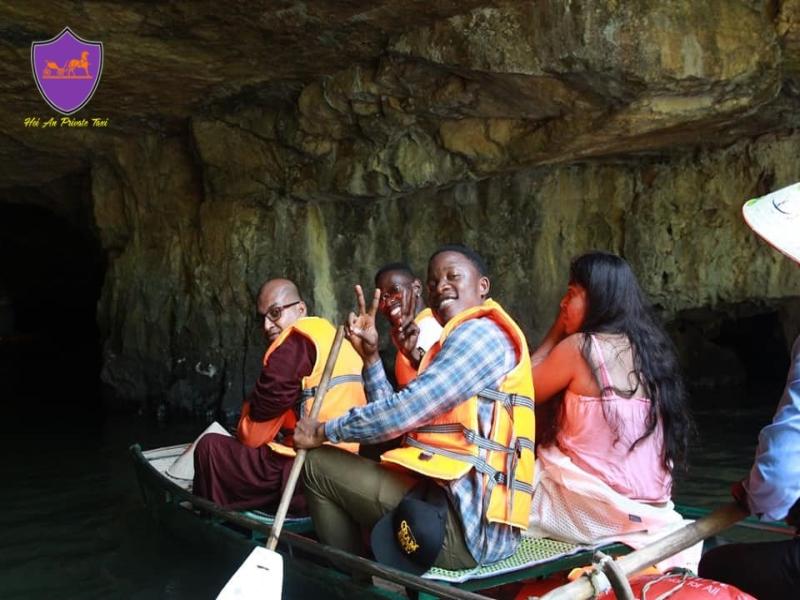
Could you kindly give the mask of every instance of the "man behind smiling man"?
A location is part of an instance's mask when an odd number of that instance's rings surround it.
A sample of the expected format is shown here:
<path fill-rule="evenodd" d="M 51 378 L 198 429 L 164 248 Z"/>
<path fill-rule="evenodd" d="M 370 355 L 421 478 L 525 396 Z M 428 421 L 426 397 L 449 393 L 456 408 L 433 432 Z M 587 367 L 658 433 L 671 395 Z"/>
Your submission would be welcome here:
<path fill-rule="evenodd" d="M 394 373 L 397 384 L 401 388 L 415 377 L 422 357 L 440 337 L 442 329 L 421 297 L 422 284 L 407 264 L 399 262 L 385 264 L 375 274 L 375 285 L 381 292 L 378 310 L 390 324 L 392 341 L 397 351 Z"/>
<path fill-rule="evenodd" d="M 307 308 L 294 283 L 286 279 L 274 279 L 263 283 L 257 298 L 257 313 L 269 345 L 263 360 L 263 367 L 255 386 L 245 401 L 235 437 L 211 433 L 201 437 L 195 450 L 194 492 L 224 507 L 233 509 L 272 508 L 278 503 L 294 459 L 292 436 L 297 418 L 309 412 L 314 391 L 320 380 L 336 330 L 326 319 L 307 316 Z M 352 407 L 364 404 L 365 398 L 360 376 L 362 361 L 348 342 L 343 342 L 334 370 L 330 386 L 321 410 L 331 418 L 342 414 Z M 301 486 L 297 488 L 289 510 L 295 514 L 303 514 L 306 509 Z M 342 444 L 344 449 L 354 452 L 358 451 L 358 444 Z"/>
<path fill-rule="evenodd" d="M 440 338 L 423 357 L 417 378 L 396 394 L 390 387 L 378 354 L 378 335 L 374 321 L 381 294 L 377 289 L 368 311 L 360 285 L 355 287 L 360 312 L 349 316 L 346 335 L 364 361 L 364 376 L 369 405 L 353 409 L 341 417 L 319 423 L 305 418 L 296 425 L 295 446 L 313 449 L 326 441 L 375 443 L 407 433 L 402 447 L 383 454 L 381 465 L 356 456 L 321 448 L 310 453 L 305 464 L 306 495 L 317 533 L 323 542 L 357 554 L 365 551 L 360 527 L 373 528 L 386 515 L 398 517 L 389 536 L 375 540 L 379 527 L 373 530 L 372 548 L 380 561 L 418 573 L 433 565 L 457 570 L 505 558 L 515 551 L 522 530 L 527 526 L 533 482 L 533 390 L 527 345 L 520 329 L 498 304 L 487 298 L 491 285 L 482 258 L 465 246 L 450 245 L 441 247 L 430 257 L 427 279 L 429 306 L 444 329 Z M 419 483 L 446 498 L 433 509 L 439 520 L 406 518 L 399 514 L 410 490 L 419 488 Z M 429 558 L 420 556 L 431 530 L 440 522 L 442 531 Z"/>

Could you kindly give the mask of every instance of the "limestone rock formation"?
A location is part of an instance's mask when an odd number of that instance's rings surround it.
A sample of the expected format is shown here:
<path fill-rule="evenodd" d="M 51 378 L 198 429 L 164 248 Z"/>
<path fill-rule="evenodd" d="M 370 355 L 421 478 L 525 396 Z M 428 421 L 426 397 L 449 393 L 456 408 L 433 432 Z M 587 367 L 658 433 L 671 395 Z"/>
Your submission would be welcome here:
<path fill-rule="evenodd" d="M 9 71 L 0 90 L 0 202 L 14 200 L 8 190 L 41 190 L 66 176 L 87 176 L 90 223 L 108 259 L 98 311 L 103 347 L 103 379 L 120 402 L 156 397 L 197 412 L 218 404 L 235 410 L 256 374 L 264 343 L 252 318 L 254 293 L 264 278 L 286 275 L 296 280 L 317 313 L 338 321 L 351 306 L 353 282 L 371 283 L 373 270 L 389 260 L 406 259 L 421 271 L 436 244 L 461 240 L 485 253 L 493 269 L 493 293 L 520 322 L 533 344 L 550 325 L 572 255 L 595 247 L 623 253 L 668 321 L 696 309 L 736 312 L 735 306 L 779 313 L 787 338 L 799 325 L 793 301 L 800 293 L 796 268 L 757 240 L 743 224 L 738 211 L 744 200 L 800 179 L 798 76 L 799 2 L 648 0 L 409 2 L 376 2 L 281 2 L 256 10 L 246 3 L 224 11 L 212 2 L 152 4 L 61 2 L 0 7 L 0 59 Z M 98 93 L 82 114 L 109 118 L 109 128 L 34 130 L 23 126 L 26 115 L 50 116 L 30 77 L 29 43 L 56 35 L 68 21 L 82 37 L 105 42 L 106 63 Z M 81 198 L 65 193 L 57 198 L 64 214 L 84 215 Z"/>

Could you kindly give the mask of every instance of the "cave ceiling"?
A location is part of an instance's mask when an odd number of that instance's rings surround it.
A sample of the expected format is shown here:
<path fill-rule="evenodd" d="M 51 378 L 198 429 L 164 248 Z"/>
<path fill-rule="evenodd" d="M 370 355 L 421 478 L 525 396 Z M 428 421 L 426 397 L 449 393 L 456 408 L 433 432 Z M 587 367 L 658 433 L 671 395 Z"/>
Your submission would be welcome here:
<path fill-rule="evenodd" d="M 212 105 L 277 104 L 295 96 L 305 84 L 352 64 L 368 63 L 383 53 L 393 36 L 481 6 L 494 6 L 485 0 L 338 0 L 249 2 L 135 2 L 123 1 L 97 1 L 0 2 L 0 187 L 37 184 L 86 167 L 93 153 L 101 152 L 106 140 L 57 132 L 31 132 L 22 126 L 25 116 L 59 117 L 42 102 L 31 75 L 30 43 L 54 38 L 67 24 L 84 39 L 104 42 L 105 62 L 100 88 L 88 106 L 73 117 L 109 118 L 113 135 L 128 135 L 144 129 L 167 132 L 180 128 L 189 116 L 206 113 Z"/>
<path fill-rule="evenodd" d="M 427 153 L 446 155 L 440 164 L 458 165 L 437 184 L 516 170 L 525 166 L 666 151 L 689 144 L 722 144 L 776 130 L 791 130 L 799 124 L 796 77 L 800 65 L 798 1 L 771 2 L 712 0 L 702 3 L 684 1 L 493 2 L 485 0 L 321 0 L 313 2 L 143 2 L 111 1 L 0 2 L 0 188 L 39 186 L 87 169 L 121 140 L 147 132 L 166 136 L 209 131 L 211 120 L 248 109 L 269 110 L 285 105 L 295 121 L 282 136 L 300 132 L 296 146 L 313 161 L 335 148 L 340 158 L 367 139 L 373 164 L 383 142 L 407 131 L 437 147 Z M 102 81 L 90 104 L 73 117 L 108 118 L 109 128 L 38 130 L 23 127 L 25 117 L 57 117 L 40 98 L 30 71 L 30 43 L 54 37 L 67 24 L 85 39 L 103 41 L 105 57 Z M 408 191 L 416 185 L 396 185 L 392 191 Z"/>
<path fill-rule="evenodd" d="M 161 397 L 192 410 L 220 399 L 237 409 L 263 357 L 263 341 L 252 320 L 252 298 L 266 276 L 292 276 L 320 315 L 333 319 L 351 305 L 353 282 L 370 280 L 374 266 L 399 258 L 421 266 L 436 245 L 456 239 L 480 248 L 495 265 L 494 289 L 532 340 L 545 333 L 563 291 L 570 256 L 595 247 L 626 255 L 654 303 L 668 315 L 698 307 L 768 301 L 773 308 L 798 295 L 797 269 L 764 246 L 740 221 L 741 200 L 800 179 L 800 0 L 338 0 L 255 2 L 251 1 L 0 1 L 0 204 L 0 223 L 11 242 L 0 264 L 19 276 L 13 287 L 29 315 L 52 307 L 48 293 L 31 293 L 30 279 L 60 281 L 65 273 L 90 276 L 82 294 L 104 340 L 102 381 L 124 400 Z M 108 119 L 107 128 L 25 127 L 25 118 L 61 118 L 42 100 L 31 72 L 31 44 L 58 36 L 66 25 L 83 38 L 104 43 L 104 69 L 96 94 L 73 118 Z M 73 271 L 28 265 L 24 248 L 34 247 L 56 263 L 65 253 L 52 231 L 66 223 L 97 257 L 74 254 Z M 102 287 L 83 261 L 104 263 Z M 788 333 L 800 319 L 789 312 L 780 318 Z M 49 227 L 37 221 L 45 210 L 52 212 Z"/>

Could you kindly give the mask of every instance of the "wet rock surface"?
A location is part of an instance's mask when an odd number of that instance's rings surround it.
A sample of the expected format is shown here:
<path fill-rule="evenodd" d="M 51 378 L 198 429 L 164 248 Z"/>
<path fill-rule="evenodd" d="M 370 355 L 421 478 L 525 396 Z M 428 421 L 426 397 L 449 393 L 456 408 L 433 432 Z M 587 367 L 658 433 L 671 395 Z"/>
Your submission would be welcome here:
<path fill-rule="evenodd" d="M 793 309 L 800 285 L 796 267 L 757 240 L 739 218 L 742 201 L 800 179 L 797 145 L 800 3 L 740 1 L 443 2 L 385 2 L 278 2 L 257 10 L 245 3 L 223 10 L 210 2 L 152 4 L 78 2 L 28 3 L 0 9 L 0 57 L 7 70 L 0 92 L 0 203 L 43 196 L 94 233 L 108 262 L 97 312 L 103 345 L 103 380 L 119 402 L 156 397 L 188 410 L 237 406 L 256 374 L 264 344 L 252 315 L 254 294 L 263 279 L 286 275 L 296 280 L 315 311 L 336 321 L 352 306 L 352 283 L 370 284 L 376 267 L 403 258 L 421 272 L 437 244 L 461 240 L 486 254 L 493 270 L 493 296 L 509 309 L 535 344 L 554 316 L 572 255 L 597 247 L 623 253 L 667 320 L 697 308 L 733 314 L 742 302 L 777 311 L 787 339 L 800 323 Z M 30 43 L 55 36 L 67 22 L 84 38 L 104 41 L 106 62 L 98 93 L 77 116 L 109 118 L 109 128 L 37 130 L 23 127 L 26 115 L 50 116 L 30 77 Z M 90 193 L 40 194 L 66 178 L 85 177 Z M 722 351 L 719 364 L 733 364 Z"/>

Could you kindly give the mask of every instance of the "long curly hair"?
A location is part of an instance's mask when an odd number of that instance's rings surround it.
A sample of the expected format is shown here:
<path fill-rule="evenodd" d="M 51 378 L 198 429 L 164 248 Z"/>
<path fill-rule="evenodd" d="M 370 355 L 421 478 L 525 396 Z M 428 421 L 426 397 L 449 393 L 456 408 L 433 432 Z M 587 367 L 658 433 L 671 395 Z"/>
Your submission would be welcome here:
<path fill-rule="evenodd" d="M 668 471 L 686 468 L 690 441 L 696 429 L 688 409 L 685 389 L 674 346 L 643 293 L 629 264 L 620 256 L 605 252 L 591 252 L 573 259 L 570 268 L 570 283 L 580 285 L 586 292 L 587 305 L 585 318 L 579 331 L 585 334 L 625 334 L 631 346 L 633 359 L 633 371 L 628 379 L 636 383 L 630 391 L 615 389 L 620 395 L 629 396 L 640 386 L 651 401 L 645 432 L 628 449 L 633 450 L 640 442 L 652 434 L 660 422 L 663 428 L 664 444 L 663 464 Z M 592 366 L 590 335 L 585 335 L 581 353 Z"/>

